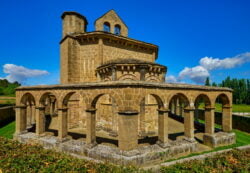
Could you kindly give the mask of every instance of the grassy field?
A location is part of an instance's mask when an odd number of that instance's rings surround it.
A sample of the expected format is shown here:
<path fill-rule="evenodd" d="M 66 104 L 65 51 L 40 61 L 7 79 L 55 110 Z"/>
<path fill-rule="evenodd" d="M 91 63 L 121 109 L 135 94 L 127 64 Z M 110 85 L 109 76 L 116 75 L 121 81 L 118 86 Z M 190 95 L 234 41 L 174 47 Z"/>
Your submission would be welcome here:
<path fill-rule="evenodd" d="M 15 96 L 0 96 L 0 104 L 15 104 Z"/>
<path fill-rule="evenodd" d="M 233 112 L 250 112 L 250 105 L 241 104 L 239 105 L 237 104 L 233 104 Z M 222 112 L 222 105 L 220 104 L 216 104 L 215 107 L 215 111 L 220 112 Z M 204 105 L 202 102 L 199 106 L 200 109 L 204 109 Z"/>
<path fill-rule="evenodd" d="M 2 127 L 0 127 L 0 136 L 10 139 L 14 138 L 13 137 L 13 135 L 15 131 L 15 121 L 12 122 Z"/>

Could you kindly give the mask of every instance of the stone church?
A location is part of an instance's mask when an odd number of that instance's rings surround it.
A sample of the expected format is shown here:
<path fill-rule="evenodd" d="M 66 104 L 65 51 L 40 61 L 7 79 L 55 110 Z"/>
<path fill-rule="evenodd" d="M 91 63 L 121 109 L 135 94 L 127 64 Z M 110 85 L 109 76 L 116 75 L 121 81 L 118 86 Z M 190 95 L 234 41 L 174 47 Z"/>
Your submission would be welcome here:
<path fill-rule="evenodd" d="M 60 84 L 56 85 L 30 86 L 23 86 L 16 89 L 16 126 L 15 139 L 25 143 L 37 143 L 42 145 L 46 148 L 52 148 L 56 150 L 89 157 L 100 160 L 106 160 L 120 164 L 132 164 L 141 165 L 198 151 L 199 145 L 213 147 L 231 144 L 235 142 L 235 136 L 232 132 L 232 90 L 228 88 L 202 86 L 196 85 L 165 83 L 165 77 L 168 67 L 156 63 L 158 56 L 158 46 L 150 43 L 133 39 L 128 37 L 128 27 L 114 10 L 110 10 L 95 21 L 95 31 L 87 32 L 88 21 L 84 16 L 76 12 L 63 12 L 62 17 L 62 38 L 60 42 Z M 214 122 L 215 104 L 218 100 L 222 107 L 222 129 L 215 129 Z M 204 125 L 196 126 L 196 115 L 201 105 L 203 105 L 205 121 Z"/>

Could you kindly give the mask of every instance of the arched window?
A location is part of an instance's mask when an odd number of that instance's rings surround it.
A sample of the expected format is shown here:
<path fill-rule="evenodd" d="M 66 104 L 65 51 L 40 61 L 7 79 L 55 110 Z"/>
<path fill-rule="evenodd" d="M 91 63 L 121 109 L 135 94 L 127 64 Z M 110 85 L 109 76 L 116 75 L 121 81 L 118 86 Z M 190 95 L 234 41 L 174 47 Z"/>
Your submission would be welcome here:
<path fill-rule="evenodd" d="M 115 25 L 114 34 L 119 35 L 121 34 L 121 29 L 120 25 L 116 24 L 118 25 Z"/>
<path fill-rule="evenodd" d="M 103 25 L 103 31 L 110 32 L 110 24 L 107 22 L 106 21 Z"/>

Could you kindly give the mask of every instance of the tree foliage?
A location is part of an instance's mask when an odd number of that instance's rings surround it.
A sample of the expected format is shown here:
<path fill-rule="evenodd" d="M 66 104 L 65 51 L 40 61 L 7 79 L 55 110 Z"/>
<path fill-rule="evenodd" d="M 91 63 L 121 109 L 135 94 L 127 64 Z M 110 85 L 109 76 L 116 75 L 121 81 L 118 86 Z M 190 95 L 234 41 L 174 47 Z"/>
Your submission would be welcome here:
<path fill-rule="evenodd" d="M 21 83 L 15 82 L 12 83 L 5 79 L 0 79 L 0 95 L 14 95 L 15 93 L 15 89 L 22 84 L 19 84 Z"/>
<path fill-rule="evenodd" d="M 236 104 L 250 104 L 250 79 L 239 79 L 235 78 L 231 79 L 232 78 L 228 77 L 227 78 L 220 83 L 221 84 L 217 84 L 214 82 L 213 81 L 212 86 L 228 87 L 229 88 L 233 89 L 233 103 Z M 207 82 L 207 80 L 205 84 L 206 86 Z"/>

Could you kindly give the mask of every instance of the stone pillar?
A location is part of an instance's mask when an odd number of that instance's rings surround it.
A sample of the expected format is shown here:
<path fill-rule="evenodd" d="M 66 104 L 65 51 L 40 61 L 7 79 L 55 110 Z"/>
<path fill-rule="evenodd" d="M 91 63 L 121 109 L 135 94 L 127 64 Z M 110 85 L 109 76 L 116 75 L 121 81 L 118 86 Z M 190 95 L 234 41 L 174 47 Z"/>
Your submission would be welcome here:
<path fill-rule="evenodd" d="M 232 107 L 228 106 L 223 106 L 222 111 L 222 129 L 224 132 L 228 132 L 232 131 Z"/>
<path fill-rule="evenodd" d="M 171 106 L 171 113 L 174 114 L 175 114 L 174 109 L 175 111 L 175 106 L 174 99 L 172 99 Z"/>
<path fill-rule="evenodd" d="M 140 71 L 140 79 L 141 81 L 145 81 L 145 78 L 146 70 L 144 66 L 139 67 L 141 68 Z"/>
<path fill-rule="evenodd" d="M 89 144 L 95 144 L 96 142 L 96 130 L 95 132 L 96 126 L 96 109 L 87 109 L 86 112 L 86 143 Z"/>
<path fill-rule="evenodd" d="M 214 134 L 214 112 L 215 108 L 205 108 L 205 133 L 210 134 L 210 135 Z"/>
<path fill-rule="evenodd" d="M 145 130 L 145 99 L 144 97 L 140 105 L 140 124 L 139 122 L 140 126 L 141 135 L 144 136 L 146 131 Z"/>
<path fill-rule="evenodd" d="M 185 137 L 189 139 L 193 139 L 194 137 L 194 109 L 192 108 L 187 108 L 185 109 L 184 110 L 184 133 Z"/>
<path fill-rule="evenodd" d="M 179 98 L 177 98 L 176 101 L 176 115 L 178 115 L 179 117 L 180 113 L 180 109 Z"/>
<path fill-rule="evenodd" d="M 26 106 L 23 106 L 19 105 L 21 106 L 17 106 L 15 107 L 16 119 L 16 129 L 15 133 L 16 135 L 20 134 L 24 132 L 26 132 L 27 117 L 26 112 Z"/>
<path fill-rule="evenodd" d="M 179 102 L 179 108 L 180 116 L 183 116 L 183 112 L 182 103 L 180 99 Z"/>
<path fill-rule="evenodd" d="M 35 105 L 36 104 L 32 103 L 31 108 L 31 123 L 32 125 L 35 124 L 35 118 L 36 112 Z"/>
<path fill-rule="evenodd" d="M 31 118 L 32 114 L 31 105 L 29 102 L 26 108 L 27 121 L 26 122 L 28 128 L 32 127 L 31 126 Z"/>
<path fill-rule="evenodd" d="M 36 134 L 39 135 L 43 134 L 45 131 L 45 107 L 43 106 L 41 107 L 36 107 Z"/>
<path fill-rule="evenodd" d="M 174 104 L 174 115 L 177 115 L 177 98 L 174 98 L 174 102 L 173 100 Z"/>
<path fill-rule="evenodd" d="M 61 141 L 62 140 L 66 137 L 67 137 L 68 132 L 67 121 L 68 123 L 67 116 L 67 108 L 58 108 L 58 137 Z"/>
<path fill-rule="evenodd" d="M 116 71 L 115 67 L 112 67 L 112 81 L 116 81 L 117 77 L 116 76 Z"/>
<path fill-rule="evenodd" d="M 169 110 L 158 109 L 158 116 L 159 114 L 158 121 L 158 139 L 160 143 L 164 143 L 163 144 L 168 142 L 168 118 Z"/>
<path fill-rule="evenodd" d="M 138 112 L 136 111 L 121 111 L 117 113 L 119 114 L 118 121 L 118 143 L 119 149 L 124 150 L 132 150 L 136 148 L 138 144 Z"/>

